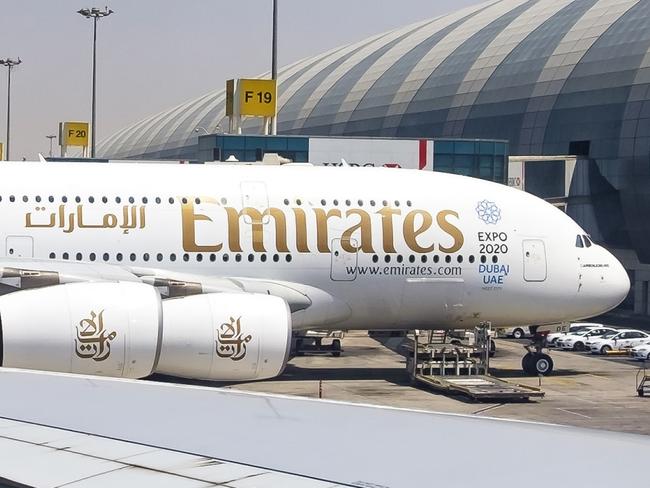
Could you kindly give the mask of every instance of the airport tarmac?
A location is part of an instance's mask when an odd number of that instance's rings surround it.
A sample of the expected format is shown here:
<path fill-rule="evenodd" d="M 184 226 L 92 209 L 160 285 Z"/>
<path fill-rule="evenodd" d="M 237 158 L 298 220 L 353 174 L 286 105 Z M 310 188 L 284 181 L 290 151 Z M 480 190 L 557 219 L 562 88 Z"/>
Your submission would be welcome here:
<path fill-rule="evenodd" d="M 638 398 L 635 388 L 635 376 L 641 364 L 626 358 L 603 358 L 583 353 L 553 351 L 552 356 L 555 362 L 555 374 L 542 379 L 542 387 L 547 394 L 542 400 L 528 402 L 496 404 L 471 402 L 460 396 L 448 396 L 411 386 L 403 357 L 389 350 L 362 331 L 348 333 L 343 341 L 344 353 L 338 359 L 329 355 L 296 357 L 291 360 L 283 375 L 276 379 L 227 386 L 243 390 L 313 397 L 319 397 L 319 381 L 322 380 L 322 397 L 327 399 L 433 411 L 457 413 L 560 424 L 633 433 L 650 434 L 650 398 Z M 497 339 L 497 355 L 491 361 L 492 374 L 506 380 L 538 387 L 539 378 L 525 376 L 520 366 L 524 351 L 521 342 L 505 339 Z"/>

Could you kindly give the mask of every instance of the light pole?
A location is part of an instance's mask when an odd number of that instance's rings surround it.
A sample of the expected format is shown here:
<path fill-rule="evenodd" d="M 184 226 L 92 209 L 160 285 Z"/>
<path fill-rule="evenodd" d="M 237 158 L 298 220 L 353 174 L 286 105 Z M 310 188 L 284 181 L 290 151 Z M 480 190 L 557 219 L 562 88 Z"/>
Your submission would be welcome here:
<path fill-rule="evenodd" d="M 10 160 L 10 114 L 11 74 L 13 67 L 23 62 L 19 58 L 15 60 L 8 58 L 5 59 L 0 59 L 0 65 L 7 66 L 8 70 L 7 93 L 7 112 L 6 135 L 6 141 L 5 160 Z"/>
<path fill-rule="evenodd" d="M 53 139 L 57 137 L 56 135 L 48 135 L 45 137 L 49 139 L 50 146 L 49 149 L 49 155 L 50 159 L 52 157 L 53 147 Z"/>
<path fill-rule="evenodd" d="M 272 15 L 273 18 L 272 23 L 272 57 L 271 78 L 277 82 L 277 17 L 278 13 L 277 4 L 277 0 L 273 0 Z M 276 136 L 277 132 L 277 113 L 275 113 L 272 119 L 271 124 L 271 134 Z M 277 87 L 276 89 L 276 98 L 277 96 Z M 277 101 L 276 106 L 277 108 Z"/>
<path fill-rule="evenodd" d="M 107 7 L 103 11 L 95 7 L 89 9 L 87 8 L 81 9 L 77 12 L 86 18 L 93 18 L 93 45 L 92 68 L 92 83 L 91 136 L 91 158 L 95 158 L 95 145 L 96 123 L 96 48 L 97 26 L 97 21 L 101 18 L 106 17 L 114 12 Z"/>

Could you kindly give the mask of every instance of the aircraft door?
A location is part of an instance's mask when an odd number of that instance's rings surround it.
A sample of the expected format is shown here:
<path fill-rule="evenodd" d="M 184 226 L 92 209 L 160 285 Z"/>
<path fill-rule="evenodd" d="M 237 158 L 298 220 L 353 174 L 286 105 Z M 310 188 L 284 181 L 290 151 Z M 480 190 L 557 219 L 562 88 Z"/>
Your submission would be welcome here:
<path fill-rule="evenodd" d="M 531 282 L 541 282 L 546 280 L 547 272 L 547 267 L 545 247 L 543 240 L 539 239 L 527 239 L 522 242 L 523 250 L 523 266 L 524 280 Z"/>
<path fill-rule="evenodd" d="M 8 236 L 6 239 L 6 257 L 12 257 L 29 258 L 33 257 L 33 238 L 28 236 Z"/>
<path fill-rule="evenodd" d="M 344 249 L 342 239 L 333 239 L 331 242 L 331 279 L 335 281 L 354 281 L 357 275 L 357 261 L 358 257 L 357 252 L 350 252 Z M 359 245 L 355 239 L 350 239 L 349 242 L 351 246 L 356 248 Z"/>

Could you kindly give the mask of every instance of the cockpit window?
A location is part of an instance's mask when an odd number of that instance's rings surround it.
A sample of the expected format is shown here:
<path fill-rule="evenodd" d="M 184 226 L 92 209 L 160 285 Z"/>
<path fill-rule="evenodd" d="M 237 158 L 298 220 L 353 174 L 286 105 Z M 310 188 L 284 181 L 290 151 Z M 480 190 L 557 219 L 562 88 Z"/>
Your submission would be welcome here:
<path fill-rule="evenodd" d="M 587 235 L 583 235 L 584 241 L 586 247 L 591 247 L 592 243 L 591 239 Z"/>
<path fill-rule="evenodd" d="M 576 240 L 576 247 L 578 248 L 582 248 L 584 247 L 582 237 L 579 235 L 577 235 Z"/>

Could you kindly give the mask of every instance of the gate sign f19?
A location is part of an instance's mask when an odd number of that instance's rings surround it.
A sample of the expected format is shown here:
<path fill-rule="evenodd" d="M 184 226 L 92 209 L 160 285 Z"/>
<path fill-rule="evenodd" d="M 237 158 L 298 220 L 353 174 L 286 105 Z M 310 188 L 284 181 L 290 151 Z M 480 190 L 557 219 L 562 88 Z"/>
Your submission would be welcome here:
<path fill-rule="evenodd" d="M 276 80 L 270 79 L 239 79 L 239 103 L 240 115 L 244 115 L 268 117 L 273 117 L 276 112 Z"/>
<path fill-rule="evenodd" d="M 62 130 L 61 138 L 63 146 L 80 146 L 87 147 L 89 139 L 89 124 L 86 122 L 64 122 Z"/>

